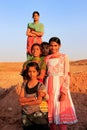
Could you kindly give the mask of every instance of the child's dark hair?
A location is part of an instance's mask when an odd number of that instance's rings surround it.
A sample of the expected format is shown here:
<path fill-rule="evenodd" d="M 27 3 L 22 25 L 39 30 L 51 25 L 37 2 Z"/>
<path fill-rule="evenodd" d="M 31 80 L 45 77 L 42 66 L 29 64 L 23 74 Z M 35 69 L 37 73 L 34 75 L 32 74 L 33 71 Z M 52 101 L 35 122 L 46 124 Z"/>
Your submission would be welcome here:
<path fill-rule="evenodd" d="M 61 42 L 59 38 L 57 37 L 52 37 L 51 39 L 50 37 L 49 44 L 52 42 L 55 42 L 60 45 L 61 45 Z"/>
<path fill-rule="evenodd" d="M 29 68 L 31 67 L 35 67 L 36 71 L 37 71 L 39 76 L 40 72 L 40 68 L 38 64 L 39 63 L 33 62 L 31 62 L 27 64 L 26 68 L 27 78 L 30 78 L 28 75 Z"/>
<path fill-rule="evenodd" d="M 42 49 L 44 45 L 50 46 L 49 45 L 49 43 L 44 41 L 44 42 L 41 43 L 41 47 Z"/>
<path fill-rule="evenodd" d="M 28 79 L 26 70 L 22 70 L 21 75 L 25 81 L 26 80 Z"/>
<path fill-rule="evenodd" d="M 39 17 L 40 15 L 38 11 L 34 11 L 32 15 L 33 18 L 34 16 L 34 14 L 38 14 Z"/>
<path fill-rule="evenodd" d="M 40 49 L 41 51 L 41 45 L 38 43 L 34 43 L 31 48 L 31 53 L 32 51 L 34 46 L 38 46 Z"/>

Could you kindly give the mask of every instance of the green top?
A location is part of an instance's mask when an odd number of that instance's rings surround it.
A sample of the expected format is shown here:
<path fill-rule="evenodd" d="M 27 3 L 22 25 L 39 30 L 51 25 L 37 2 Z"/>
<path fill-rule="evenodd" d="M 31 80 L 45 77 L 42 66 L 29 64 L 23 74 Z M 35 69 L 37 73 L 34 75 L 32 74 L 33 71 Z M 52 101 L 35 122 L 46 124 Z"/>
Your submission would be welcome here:
<path fill-rule="evenodd" d="M 44 32 L 44 25 L 41 23 L 35 23 L 37 24 L 33 23 L 28 23 L 28 28 L 30 28 L 36 31 L 37 32 Z"/>
<path fill-rule="evenodd" d="M 39 61 L 38 64 L 40 68 L 40 70 L 46 70 L 46 63 L 44 62 L 44 58 L 40 58 L 42 57 L 38 58 L 32 57 L 31 60 L 26 60 L 28 61 L 24 62 L 23 67 L 23 69 L 26 68 L 27 64 L 34 61 L 35 63 L 35 61 Z"/>

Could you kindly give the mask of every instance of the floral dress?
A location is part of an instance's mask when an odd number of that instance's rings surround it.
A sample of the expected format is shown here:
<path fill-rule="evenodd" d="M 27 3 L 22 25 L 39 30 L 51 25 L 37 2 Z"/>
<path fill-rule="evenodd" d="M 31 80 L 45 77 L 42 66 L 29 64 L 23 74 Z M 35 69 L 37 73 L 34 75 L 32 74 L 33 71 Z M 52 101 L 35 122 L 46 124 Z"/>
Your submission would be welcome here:
<path fill-rule="evenodd" d="M 60 54 L 60 56 L 58 57 L 54 57 L 53 59 L 53 54 L 48 56 L 47 56 L 46 60 L 47 68 L 48 68 L 47 73 L 48 77 L 47 77 L 45 85 L 47 87 L 48 95 L 49 93 L 48 108 L 48 113 L 49 123 L 62 124 L 72 124 L 77 122 L 77 119 L 74 106 L 72 100 L 69 89 L 69 85 L 70 81 L 69 76 L 69 63 L 68 56 L 64 54 Z M 59 97 L 61 92 L 65 93 L 66 96 L 65 97 L 64 101 L 59 101 Z"/>

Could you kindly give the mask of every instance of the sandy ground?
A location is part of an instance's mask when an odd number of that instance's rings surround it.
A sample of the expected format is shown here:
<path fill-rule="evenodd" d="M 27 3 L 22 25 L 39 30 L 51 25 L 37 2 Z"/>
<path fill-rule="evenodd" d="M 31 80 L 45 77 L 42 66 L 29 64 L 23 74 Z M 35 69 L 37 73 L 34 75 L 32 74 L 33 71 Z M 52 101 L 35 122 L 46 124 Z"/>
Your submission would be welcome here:
<path fill-rule="evenodd" d="M 21 121 L 21 108 L 18 101 L 20 90 L 20 86 L 22 82 L 22 78 L 20 74 L 22 66 L 23 63 L 0 63 L 0 130 L 22 130 Z M 78 123 L 70 126 L 68 126 L 68 130 L 87 130 L 87 60 L 81 60 L 83 61 L 78 61 L 70 62 L 70 70 L 71 74 L 70 87 L 71 95 L 75 106 L 76 112 L 78 119 Z"/>

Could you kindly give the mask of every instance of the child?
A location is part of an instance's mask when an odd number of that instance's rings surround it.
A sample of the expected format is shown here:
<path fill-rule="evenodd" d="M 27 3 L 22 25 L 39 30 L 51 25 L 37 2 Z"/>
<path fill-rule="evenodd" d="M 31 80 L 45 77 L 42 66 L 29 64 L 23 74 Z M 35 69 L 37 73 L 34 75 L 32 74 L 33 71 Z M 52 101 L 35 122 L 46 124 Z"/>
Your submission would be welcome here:
<path fill-rule="evenodd" d="M 52 130 L 57 130 L 55 129 L 59 128 L 59 130 L 67 130 L 67 124 L 72 124 L 77 122 L 76 114 L 75 113 L 75 109 L 70 95 L 69 86 L 69 80 L 70 76 L 69 67 L 69 63 L 68 56 L 65 54 L 60 53 L 59 50 L 61 46 L 61 42 L 59 38 L 55 37 L 53 37 L 49 40 L 50 50 L 51 54 L 50 55 L 46 57 L 47 70 L 47 74 L 48 76 L 45 84 L 47 88 L 49 96 L 48 105 L 48 116 L 51 129 Z"/>
<path fill-rule="evenodd" d="M 44 57 L 48 55 L 49 55 L 49 43 L 47 42 L 42 42 L 41 44 L 42 54 L 43 58 Z"/>
<path fill-rule="evenodd" d="M 46 69 L 46 64 L 42 58 L 41 60 L 41 55 L 42 53 L 40 44 L 36 43 L 34 44 L 33 44 L 31 48 L 32 58 L 31 60 L 27 60 L 23 65 L 22 75 L 24 76 L 23 74 L 26 69 L 26 65 L 30 62 L 33 61 L 39 64 L 40 70 L 40 75 L 38 76 L 38 80 L 42 82 L 43 82 L 43 79 L 45 75 Z M 26 77 L 27 76 L 25 76 L 25 77 Z"/>
<path fill-rule="evenodd" d="M 41 58 L 43 61 L 46 57 L 47 56 L 49 55 L 49 43 L 47 42 L 43 42 L 41 43 L 41 47 L 42 53 Z M 44 84 L 47 77 L 47 74 L 45 74 L 45 76 L 43 80 L 43 82 Z M 46 70 L 47 72 L 47 67 Z"/>
<path fill-rule="evenodd" d="M 26 130 L 49 130 L 48 120 L 47 118 L 47 114 L 48 110 L 46 105 L 43 110 L 42 106 L 40 110 L 40 106 L 43 100 L 45 102 L 45 106 L 46 104 L 47 106 L 46 101 L 48 98 L 48 97 L 45 86 L 44 87 L 43 83 L 39 82 L 37 78 L 39 74 L 40 70 L 40 69 L 37 63 L 35 62 L 31 62 L 29 63 L 28 63 L 26 67 L 27 79 L 28 79 L 26 84 L 22 84 L 22 87 L 20 95 L 20 103 L 22 107 L 22 115 L 23 129 Z"/>
<path fill-rule="evenodd" d="M 44 25 L 43 24 L 39 22 L 40 15 L 38 11 L 34 11 L 32 15 L 33 21 L 33 23 L 28 23 L 28 27 L 26 32 L 27 38 L 27 59 L 28 61 L 31 57 L 31 48 L 34 43 L 38 43 L 41 44 L 42 42 L 42 37 L 44 33 Z"/>

